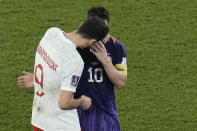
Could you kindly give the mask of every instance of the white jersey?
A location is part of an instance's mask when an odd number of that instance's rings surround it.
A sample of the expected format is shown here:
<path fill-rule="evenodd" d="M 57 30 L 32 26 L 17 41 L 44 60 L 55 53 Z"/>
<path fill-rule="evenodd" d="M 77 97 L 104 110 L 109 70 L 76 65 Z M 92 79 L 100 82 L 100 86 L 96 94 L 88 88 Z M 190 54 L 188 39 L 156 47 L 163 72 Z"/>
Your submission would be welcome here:
<path fill-rule="evenodd" d="M 76 109 L 68 110 L 61 110 L 58 105 L 59 94 L 61 90 L 65 90 L 75 92 L 79 80 L 84 66 L 83 60 L 77 51 L 74 43 L 68 39 L 63 35 L 63 31 L 58 28 L 54 27 L 49 29 L 48 29 L 44 36 L 41 40 L 38 46 L 35 59 L 34 74 L 34 79 L 35 91 L 33 104 L 32 115 L 32 123 L 33 125 L 42 129 L 45 131 L 80 131 L 80 126 L 77 111 Z"/>

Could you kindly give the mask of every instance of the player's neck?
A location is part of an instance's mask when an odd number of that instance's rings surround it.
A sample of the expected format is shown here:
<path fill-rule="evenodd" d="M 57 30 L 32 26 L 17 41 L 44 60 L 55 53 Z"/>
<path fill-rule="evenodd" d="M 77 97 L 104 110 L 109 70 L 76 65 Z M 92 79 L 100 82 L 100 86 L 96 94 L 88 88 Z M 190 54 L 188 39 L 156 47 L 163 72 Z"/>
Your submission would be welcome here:
<path fill-rule="evenodd" d="M 83 48 L 84 46 L 84 44 L 86 40 L 80 36 L 80 35 L 75 32 L 77 31 L 72 31 L 74 32 L 66 33 L 64 32 L 65 37 L 66 37 L 73 42 L 76 46 L 76 47 Z"/>

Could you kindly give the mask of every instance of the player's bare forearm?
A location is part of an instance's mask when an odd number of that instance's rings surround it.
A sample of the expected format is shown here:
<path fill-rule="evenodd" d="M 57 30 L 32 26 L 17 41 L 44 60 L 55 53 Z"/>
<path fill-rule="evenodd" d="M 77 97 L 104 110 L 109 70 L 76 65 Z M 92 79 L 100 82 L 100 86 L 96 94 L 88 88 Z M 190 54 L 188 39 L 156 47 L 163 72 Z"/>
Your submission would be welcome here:
<path fill-rule="evenodd" d="M 115 86 L 119 89 L 120 89 L 125 86 L 127 78 L 127 76 L 116 69 L 108 57 L 105 61 L 102 61 L 102 63 L 106 73 L 107 73 L 108 77 Z"/>
<path fill-rule="evenodd" d="M 74 93 L 69 91 L 61 91 L 59 97 L 59 102 L 58 102 L 60 109 L 64 110 L 68 110 L 76 108 L 80 106 L 82 102 L 82 100 L 80 99 L 73 99 L 73 97 Z"/>
<path fill-rule="evenodd" d="M 82 97 L 78 99 L 74 99 L 73 97 L 74 93 L 70 91 L 62 90 L 60 92 L 58 104 L 59 104 L 60 109 L 65 110 L 70 110 L 78 107 L 82 107 L 85 111 L 86 110 L 90 107 L 91 103 L 91 99 L 85 96 L 80 96 Z"/>
<path fill-rule="evenodd" d="M 112 83 L 118 88 L 122 88 L 125 84 L 126 82 L 127 76 L 123 74 L 115 68 L 110 59 L 108 58 L 106 49 L 105 48 L 103 44 L 103 43 L 100 42 L 93 44 L 90 51 L 96 56 L 98 60 L 102 63 L 107 74 Z"/>

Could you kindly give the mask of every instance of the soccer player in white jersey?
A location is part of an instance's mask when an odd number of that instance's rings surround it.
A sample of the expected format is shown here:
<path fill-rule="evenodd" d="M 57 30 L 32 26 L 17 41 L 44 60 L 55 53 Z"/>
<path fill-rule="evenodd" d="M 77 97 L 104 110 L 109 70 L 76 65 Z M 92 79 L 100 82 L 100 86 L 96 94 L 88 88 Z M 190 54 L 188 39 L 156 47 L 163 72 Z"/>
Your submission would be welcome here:
<path fill-rule="evenodd" d="M 82 59 L 78 52 L 77 53 L 76 47 L 81 48 L 85 48 L 89 46 L 98 41 L 102 40 L 108 33 L 108 28 L 102 20 L 97 17 L 91 17 L 86 20 L 77 30 L 70 33 L 66 33 L 60 29 L 55 27 L 48 29 L 38 45 L 36 54 L 35 58 L 34 75 L 34 83 L 35 89 L 32 113 L 32 120 L 33 130 L 36 131 L 81 131 L 77 112 L 78 111 L 74 108 L 81 107 L 86 110 L 90 107 L 91 103 L 91 99 L 85 96 L 78 99 L 74 99 L 73 96 L 80 78 L 83 68 L 84 64 Z"/>

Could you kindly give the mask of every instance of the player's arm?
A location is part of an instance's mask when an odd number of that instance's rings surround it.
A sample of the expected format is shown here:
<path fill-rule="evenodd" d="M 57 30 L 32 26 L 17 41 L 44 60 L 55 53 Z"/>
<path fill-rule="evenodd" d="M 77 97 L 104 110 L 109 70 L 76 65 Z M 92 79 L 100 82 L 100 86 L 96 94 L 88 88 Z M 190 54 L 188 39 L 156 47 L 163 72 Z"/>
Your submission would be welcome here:
<path fill-rule="evenodd" d="M 34 75 L 31 73 L 27 72 L 23 72 L 23 76 L 19 76 L 17 79 L 17 85 L 21 88 L 29 88 L 34 87 L 34 83 L 33 78 Z"/>
<path fill-rule="evenodd" d="M 97 43 L 92 46 L 90 51 L 92 52 L 103 65 L 104 69 L 112 83 L 119 89 L 123 87 L 124 87 L 125 83 L 126 83 L 127 77 L 126 73 L 125 73 L 120 70 L 120 71 L 114 67 L 114 66 L 109 58 L 108 59 L 107 52 L 104 45 L 102 44 L 104 43 L 99 42 Z"/>
<path fill-rule="evenodd" d="M 65 110 L 66 109 L 71 109 L 76 108 L 80 106 L 85 110 L 87 110 L 91 104 L 91 99 L 85 96 L 81 96 L 81 98 L 77 99 L 73 99 L 74 92 L 63 90 L 60 92 L 59 99 L 59 106 L 60 108 Z M 19 76 L 17 80 L 17 83 L 20 88 L 30 88 L 34 86 L 33 80 L 33 76 L 34 74 L 27 72 L 23 72 L 24 76 Z"/>
<path fill-rule="evenodd" d="M 73 58 L 63 64 L 60 69 L 61 79 L 61 90 L 59 96 L 58 104 L 59 104 L 60 109 L 66 110 L 73 109 L 78 107 L 82 107 L 85 111 L 86 110 L 90 107 L 91 103 L 91 99 L 90 98 L 85 96 L 80 96 L 82 97 L 78 99 L 74 99 L 74 92 L 75 92 L 82 73 L 84 64 L 82 63 L 81 62 L 81 58 L 80 60 L 76 58 L 72 57 Z"/>
<path fill-rule="evenodd" d="M 111 60 L 110 61 L 108 57 L 103 63 L 103 66 L 108 76 L 108 77 L 115 86 L 119 89 L 123 88 L 125 86 L 127 78 L 127 75 L 122 73 L 122 72 L 115 68 L 112 63 Z"/>
<path fill-rule="evenodd" d="M 78 107 L 82 107 L 85 111 L 86 110 L 90 107 L 91 103 L 91 99 L 90 98 L 83 95 L 83 96 L 80 97 L 82 98 L 76 99 L 73 98 L 74 92 L 63 90 L 60 93 L 59 98 L 59 102 L 58 102 L 60 109 L 65 110 L 73 109 Z"/>

